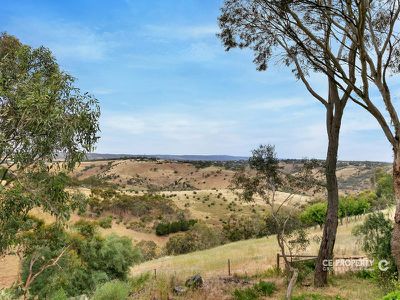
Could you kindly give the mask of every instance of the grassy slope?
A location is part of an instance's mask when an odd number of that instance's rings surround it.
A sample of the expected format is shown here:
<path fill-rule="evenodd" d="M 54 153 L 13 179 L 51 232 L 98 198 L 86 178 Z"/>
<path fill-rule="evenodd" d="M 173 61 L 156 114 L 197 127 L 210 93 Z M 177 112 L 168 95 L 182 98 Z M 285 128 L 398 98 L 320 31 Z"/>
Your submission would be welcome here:
<path fill-rule="evenodd" d="M 143 263 L 132 268 L 132 275 L 137 275 L 141 273 L 157 269 L 157 273 L 162 273 L 168 275 L 172 275 L 187 276 L 195 273 L 199 273 L 206 277 L 218 276 L 227 274 L 227 260 L 231 259 L 231 265 L 232 273 L 243 274 L 255 274 L 275 265 L 278 248 L 275 235 L 266 238 L 246 240 L 227 244 L 214 248 L 182 255 L 164 257 Z M 361 218 L 348 224 L 339 225 L 336 241 L 335 250 L 335 256 L 354 256 L 363 255 L 355 237 L 351 233 L 354 226 L 361 223 L 364 218 Z M 313 255 L 317 253 L 319 244 L 318 240 L 314 238 L 322 235 L 322 231 L 318 228 L 314 228 L 310 230 L 311 243 L 304 254 Z"/>

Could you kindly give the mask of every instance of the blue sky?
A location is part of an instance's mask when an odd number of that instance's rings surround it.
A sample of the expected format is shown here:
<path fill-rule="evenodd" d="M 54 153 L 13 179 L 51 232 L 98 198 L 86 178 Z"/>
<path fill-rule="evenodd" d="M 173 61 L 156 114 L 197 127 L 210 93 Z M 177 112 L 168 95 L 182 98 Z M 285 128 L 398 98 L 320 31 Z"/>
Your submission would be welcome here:
<path fill-rule="evenodd" d="M 101 124 L 101 137 L 96 152 L 108 153 L 157 154 L 217 154 L 248 155 L 251 149 L 262 143 L 275 144 L 280 157 L 287 158 L 315 157 L 324 158 L 326 150 L 325 117 L 323 107 L 307 93 L 302 84 L 296 81 L 288 69 L 277 64 L 272 64 L 267 72 L 256 72 L 250 51 L 236 50 L 226 53 L 215 35 L 218 29 L 216 21 L 222 1 L 218 0 L 72 0 L 68 1 L 21 0 L 17 1 L 3 1 L 0 13 L 0 30 L 18 36 L 23 42 L 34 46 L 45 45 L 51 49 L 64 70 L 75 76 L 79 87 L 93 94 L 99 99 L 102 111 Z M 373 118 L 351 103 L 344 118 L 339 159 L 391 161 L 391 148 Z M 313 75 L 311 79 L 313 85 L 322 93 L 326 90 L 324 77 Z"/>

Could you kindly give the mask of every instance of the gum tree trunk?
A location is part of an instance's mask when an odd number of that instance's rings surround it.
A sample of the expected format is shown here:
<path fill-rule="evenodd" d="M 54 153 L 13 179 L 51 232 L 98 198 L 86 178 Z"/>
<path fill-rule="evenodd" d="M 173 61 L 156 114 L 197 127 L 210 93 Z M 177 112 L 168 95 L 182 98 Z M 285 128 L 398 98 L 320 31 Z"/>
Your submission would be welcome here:
<path fill-rule="evenodd" d="M 400 266 L 400 161 L 399 144 L 394 151 L 393 174 L 394 191 L 395 195 L 396 203 L 396 208 L 394 220 L 395 221 L 393 230 L 392 235 L 391 247 L 393 257 L 395 260 L 398 270 Z"/>
<path fill-rule="evenodd" d="M 336 171 L 340 129 L 341 121 L 345 104 L 341 102 L 337 92 L 337 87 L 330 81 L 329 88 L 329 104 L 327 108 L 327 119 L 328 145 L 325 171 L 327 195 L 327 213 L 324 225 L 323 234 L 316 263 L 314 278 L 314 285 L 317 287 L 322 287 L 327 284 L 328 272 L 325 265 L 327 261 L 332 259 L 336 236 L 338 223 L 338 216 L 339 198 Z"/>

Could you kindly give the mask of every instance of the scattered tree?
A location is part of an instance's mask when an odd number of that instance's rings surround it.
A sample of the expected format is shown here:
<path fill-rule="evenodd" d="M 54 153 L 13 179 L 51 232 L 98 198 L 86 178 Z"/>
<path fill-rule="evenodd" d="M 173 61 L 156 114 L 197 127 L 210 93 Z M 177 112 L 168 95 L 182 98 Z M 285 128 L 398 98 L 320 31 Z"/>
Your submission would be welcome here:
<path fill-rule="evenodd" d="M 322 1 L 328 8 L 324 10 L 319 10 L 315 8 L 321 1 L 306 1 L 240 0 L 225 0 L 219 20 L 221 31 L 219 35 L 227 51 L 235 47 L 252 49 L 254 53 L 254 62 L 260 71 L 266 70 L 270 61 L 274 58 L 279 58 L 278 62 L 292 68 L 295 77 L 301 81 L 312 96 L 324 106 L 326 113 L 326 127 L 328 139 L 325 174 L 328 202 L 326 220 L 318 256 L 314 281 L 316 286 L 322 286 L 327 284 L 327 272 L 323 267 L 323 260 L 332 259 L 338 223 L 338 212 L 339 198 L 336 171 L 340 129 L 344 110 L 354 88 L 356 63 L 356 41 L 344 47 L 337 40 L 346 40 L 348 34 L 346 30 L 332 30 L 334 20 L 326 16 L 334 6 L 333 1 Z M 328 85 L 328 95 L 320 94 L 308 76 L 312 72 L 325 74 Z M 342 75 L 334 71 L 338 68 L 349 78 L 348 82 L 340 80 Z M 339 65 L 334 65 L 336 61 L 340 61 Z"/>
<path fill-rule="evenodd" d="M 236 173 L 233 179 L 233 188 L 237 189 L 240 198 L 245 201 L 254 201 L 254 197 L 259 197 L 270 207 L 270 211 L 273 222 L 273 227 L 276 232 L 277 240 L 290 280 L 287 288 L 286 299 L 291 299 L 293 289 L 296 283 L 298 275 L 298 270 L 290 262 L 289 256 L 307 247 L 309 243 L 306 233 L 297 218 L 293 218 L 293 215 L 299 213 L 296 209 L 296 203 L 292 201 L 295 192 L 300 193 L 307 191 L 315 192 L 319 189 L 320 184 L 315 178 L 312 173 L 316 165 L 316 161 L 304 161 L 302 170 L 295 176 L 290 175 L 282 172 L 273 146 L 269 145 L 266 146 L 262 145 L 259 148 L 252 151 L 252 155 L 249 160 L 249 165 L 252 171 L 250 175 L 244 171 Z M 278 202 L 276 198 L 276 194 L 279 189 L 285 189 L 288 193 L 283 200 Z"/>
<path fill-rule="evenodd" d="M 23 44 L 16 38 L 7 34 L 0 34 L 0 163 L 1 167 L 0 190 L 0 256 L 17 246 L 21 232 L 28 229 L 31 224 L 29 214 L 33 208 L 39 208 L 43 211 L 51 214 L 61 221 L 67 220 L 72 210 L 77 208 L 83 200 L 81 196 L 74 197 L 64 190 L 65 177 L 59 173 L 54 160 L 61 155 L 65 158 L 61 165 L 69 171 L 86 156 L 84 154 L 92 150 L 97 140 L 99 109 L 97 100 L 87 93 L 83 93 L 74 86 L 74 78 L 62 71 L 50 51 L 46 47 L 32 48 Z"/>

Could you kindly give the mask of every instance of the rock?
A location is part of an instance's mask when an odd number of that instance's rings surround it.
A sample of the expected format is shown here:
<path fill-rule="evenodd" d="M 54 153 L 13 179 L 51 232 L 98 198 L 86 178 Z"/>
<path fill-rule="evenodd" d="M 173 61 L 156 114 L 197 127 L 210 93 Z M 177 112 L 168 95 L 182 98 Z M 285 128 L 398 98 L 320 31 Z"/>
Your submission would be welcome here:
<path fill-rule="evenodd" d="M 203 286 L 203 281 L 202 277 L 198 274 L 195 275 L 186 280 L 185 285 L 186 287 L 191 288 L 199 288 Z"/>
<path fill-rule="evenodd" d="M 186 293 L 187 292 L 187 288 L 182 286 L 175 286 L 173 289 L 173 293 L 177 295 L 181 295 Z"/>

